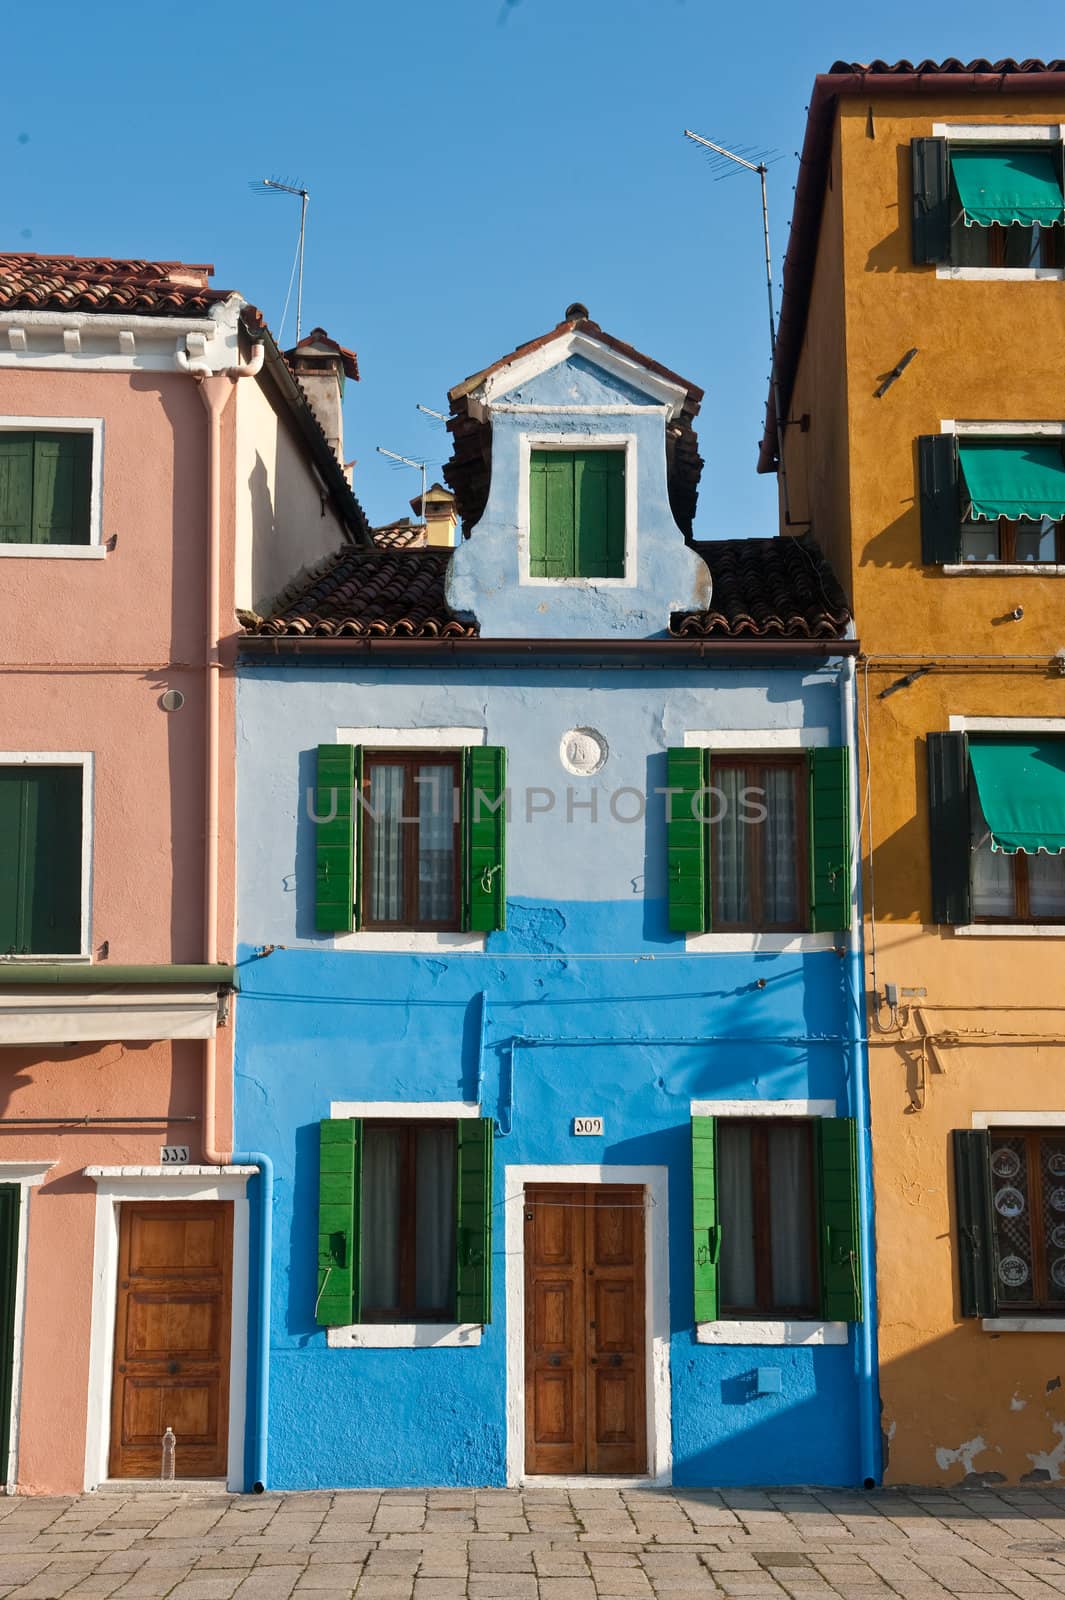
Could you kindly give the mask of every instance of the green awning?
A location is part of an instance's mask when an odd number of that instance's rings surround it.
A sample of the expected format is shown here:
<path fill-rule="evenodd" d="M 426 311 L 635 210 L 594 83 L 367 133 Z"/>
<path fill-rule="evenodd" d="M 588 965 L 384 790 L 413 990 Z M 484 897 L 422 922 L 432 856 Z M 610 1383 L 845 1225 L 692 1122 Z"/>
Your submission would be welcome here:
<path fill-rule="evenodd" d="M 974 519 L 999 519 L 1039 521 L 1046 516 L 1056 521 L 1065 518 L 1065 458 L 1059 441 L 1026 439 L 1006 440 L 999 439 L 986 441 L 964 440 L 959 443 L 960 463 L 971 508 L 967 515 Z"/>
<path fill-rule="evenodd" d="M 1033 736 L 1029 738 L 1004 740 L 970 735 L 968 742 L 970 761 L 983 813 L 992 837 L 992 850 L 1031 854 L 1043 851 L 1054 855 L 1065 851 L 1065 739 Z"/>
<path fill-rule="evenodd" d="M 1049 225 L 1065 220 L 1065 203 L 1063 199 L 1061 154 L 1059 149 L 1034 150 L 1030 148 L 1004 149 L 956 149 L 951 152 L 951 164 L 966 225 L 989 226 L 993 224 Z"/>

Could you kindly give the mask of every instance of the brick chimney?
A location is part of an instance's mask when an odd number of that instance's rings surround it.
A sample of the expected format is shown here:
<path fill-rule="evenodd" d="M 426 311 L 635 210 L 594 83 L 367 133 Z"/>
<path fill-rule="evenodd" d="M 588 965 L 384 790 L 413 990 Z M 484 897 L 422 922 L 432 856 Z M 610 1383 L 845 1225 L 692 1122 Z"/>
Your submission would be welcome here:
<path fill-rule="evenodd" d="M 346 377 L 359 381 L 358 361 L 355 353 L 340 346 L 319 326 L 285 354 L 285 358 L 301 385 L 320 424 L 342 467 L 344 467 L 342 402 Z"/>
<path fill-rule="evenodd" d="M 434 547 L 455 547 L 458 524 L 454 495 L 437 481 L 426 490 L 424 509 L 420 493 L 409 502 L 415 514 L 421 517 L 425 525 L 427 545 Z"/>

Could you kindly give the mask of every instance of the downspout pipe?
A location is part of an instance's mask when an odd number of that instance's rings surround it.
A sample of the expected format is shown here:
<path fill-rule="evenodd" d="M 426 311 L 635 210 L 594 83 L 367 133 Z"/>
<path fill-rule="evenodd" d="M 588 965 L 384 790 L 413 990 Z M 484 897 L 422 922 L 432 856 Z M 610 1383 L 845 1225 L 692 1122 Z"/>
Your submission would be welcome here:
<path fill-rule="evenodd" d="M 207 701 L 206 734 L 204 924 L 205 961 L 213 965 L 218 959 L 218 908 L 220 697 L 219 619 L 221 587 L 221 474 L 222 418 L 237 379 L 257 376 L 266 358 L 262 343 L 254 345 L 249 360 L 223 372 L 211 372 L 202 362 L 178 362 L 197 380 L 208 421 L 208 557 L 206 635 Z M 263 1492 L 267 1483 L 269 1392 L 269 1347 L 274 1169 L 269 1155 L 256 1151 L 222 1151 L 217 1148 L 216 1113 L 217 1089 L 217 1045 L 214 1035 L 205 1041 L 204 1104 L 204 1161 L 211 1165 L 255 1165 L 260 1175 L 258 1223 L 259 1269 L 250 1292 L 255 1298 L 255 1339 L 252 1346 L 253 1412 L 251 1423 L 251 1477 L 253 1490 Z"/>
<path fill-rule="evenodd" d="M 852 1106 L 857 1125 L 857 1165 L 860 1196 L 859 1219 L 862 1264 L 862 1318 L 855 1329 L 857 1345 L 859 1473 L 863 1489 L 875 1489 L 882 1477 L 882 1461 L 876 1327 L 875 1256 L 868 1047 L 866 1038 L 862 938 L 861 841 L 857 830 L 860 796 L 858 762 L 858 739 L 855 659 L 850 656 L 844 660 L 841 690 L 844 731 L 850 750 L 850 804 L 852 819 L 852 886 L 851 919 L 847 942 L 847 1034 Z"/>

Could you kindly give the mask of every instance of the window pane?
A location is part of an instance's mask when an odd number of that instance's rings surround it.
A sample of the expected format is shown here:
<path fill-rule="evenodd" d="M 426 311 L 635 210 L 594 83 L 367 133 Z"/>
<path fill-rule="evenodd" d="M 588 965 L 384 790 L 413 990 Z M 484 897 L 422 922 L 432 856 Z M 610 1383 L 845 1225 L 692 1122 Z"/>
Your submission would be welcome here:
<path fill-rule="evenodd" d="M 454 1302 L 455 1210 L 455 1161 L 456 1141 L 454 1129 L 445 1125 L 439 1128 L 420 1128 L 416 1136 L 416 1306 L 420 1312 L 451 1312 Z"/>
<path fill-rule="evenodd" d="M 369 802 L 371 821 L 368 828 L 370 861 L 363 869 L 369 871 L 370 889 L 369 917 L 373 921 L 400 921 L 403 916 L 403 874 L 402 867 L 404 770 L 401 766 L 372 763 L 369 769 Z"/>
<path fill-rule="evenodd" d="M 1046 516 L 1039 523 L 1019 522 L 1015 525 L 1015 553 L 1017 562 L 1031 562 L 1052 563 L 1056 562 L 1057 524 Z"/>
<path fill-rule="evenodd" d="M 455 914 L 454 845 L 454 768 L 450 765 L 422 764 L 417 769 L 416 782 L 418 797 L 419 847 L 418 920 L 423 921 L 450 921 Z"/>
<path fill-rule="evenodd" d="M 972 856 L 972 907 L 974 918 L 1011 918 L 1015 907 L 1013 859 L 1002 851 L 992 851 L 989 835 L 974 850 Z M 986 825 L 981 817 L 977 827 L 986 834 Z"/>
<path fill-rule="evenodd" d="M 1032 917 L 1065 917 L 1065 856 L 1039 853 L 1026 856 L 1029 888 L 1029 907 Z"/>
<path fill-rule="evenodd" d="M 750 924 L 752 919 L 749 866 L 747 850 L 753 829 L 741 821 L 739 795 L 747 780 L 744 770 L 725 767 L 716 768 L 711 764 L 711 785 L 718 793 L 703 797 L 707 815 L 720 819 L 713 824 L 715 846 L 711 877 L 713 899 L 712 922 L 728 924 Z"/>
<path fill-rule="evenodd" d="M 811 1242 L 811 1143 L 809 1126 L 796 1124 L 778 1124 L 768 1128 L 770 1191 L 770 1217 L 772 1305 L 775 1310 L 810 1310 L 816 1302 Z"/>
<path fill-rule="evenodd" d="M 991 1171 L 998 1301 L 1003 1304 L 1030 1304 L 1034 1298 L 1029 1187 L 1026 1139 L 1023 1135 L 993 1134 L 991 1138 Z"/>
<path fill-rule="evenodd" d="M 400 1304 L 399 1259 L 401 1130 L 367 1126 L 364 1130 L 362 1165 L 362 1298 L 364 1311 L 395 1309 Z"/>
<path fill-rule="evenodd" d="M 758 829 L 761 843 L 763 871 L 763 926 L 768 927 L 795 922 L 799 919 L 796 799 L 796 775 L 794 769 L 773 767 L 764 769 L 760 778 L 768 818 Z"/>
<path fill-rule="evenodd" d="M 1045 1253 L 1047 1298 L 1052 1303 L 1059 1304 L 1065 1301 L 1065 1135 L 1056 1134 L 1043 1137 L 1039 1140 L 1042 1194 L 1043 1248 Z"/>
<path fill-rule="evenodd" d="M 721 1228 L 720 1270 L 721 1275 L 720 1296 L 722 1306 L 729 1309 L 752 1310 L 757 1304 L 752 1166 L 752 1130 L 748 1125 L 723 1119 L 718 1124 L 719 1199 Z"/>
<path fill-rule="evenodd" d="M 999 544 L 998 527 L 996 523 L 982 520 L 974 522 L 963 522 L 961 530 L 961 558 L 963 562 L 974 562 L 995 561 L 999 559 Z"/>

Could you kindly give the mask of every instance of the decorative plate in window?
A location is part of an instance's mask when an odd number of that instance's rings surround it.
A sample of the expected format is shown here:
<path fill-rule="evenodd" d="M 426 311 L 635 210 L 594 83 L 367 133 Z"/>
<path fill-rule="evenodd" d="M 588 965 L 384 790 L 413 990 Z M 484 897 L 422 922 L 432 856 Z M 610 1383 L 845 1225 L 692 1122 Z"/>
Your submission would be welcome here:
<path fill-rule="evenodd" d="M 1015 1255 L 1011 1255 L 1002 1259 L 999 1263 L 998 1272 L 1001 1279 L 1008 1287 L 1015 1288 L 1019 1287 L 1027 1281 L 1028 1275 L 1028 1268 L 1023 1259 Z"/>
<path fill-rule="evenodd" d="M 1018 1189 L 1012 1186 L 1005 1186 L 995 1192 L 994 1199 L 995 1207 L 999 1214 L 1007 1218 L 1013 1218 L 1021 1215 L 1024 1210 L 1024 1197 Z"/>
<path fill-rule="evenodd" d="M 1055 1248 L 1065 1250 L 1065 1224 L 1058 1224 L 1052 1230 L 1050 1236 L 1051 1245 Z"/>
<path fill-rule="evenodd" d="M 1015 1178 L 1020 1169 L 1020 1158 L 1014 1150 L 1004 1147 L 1000 1147 L 994 1151 L 991 1157 L 991 1170 L 995 1176 L 1005 1179 Z"/>
<path fill-rule="evenodd" d="M 1050 1274 L 1053 1281 L 1059 1288 L 1065 1288 L 1065 1257 L 1060 1257 L 1053 1261 L 1050 1270 Z"/>
<path fill-rule="evenodd" d="M 1053 1176 L 1058 1177 L 1065 1176 L 1065 1151 L 1054 1151 L 1049 1155 L 1047 1163 L 1048 1170 Z"/>

